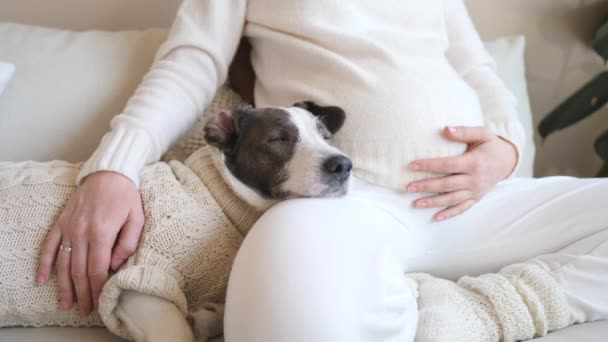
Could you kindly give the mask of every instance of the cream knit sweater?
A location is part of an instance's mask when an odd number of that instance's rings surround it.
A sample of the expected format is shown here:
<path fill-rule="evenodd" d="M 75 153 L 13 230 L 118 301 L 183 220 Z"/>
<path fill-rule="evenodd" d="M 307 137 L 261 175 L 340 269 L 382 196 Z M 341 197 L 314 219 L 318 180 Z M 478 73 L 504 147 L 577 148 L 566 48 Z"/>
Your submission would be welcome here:
<path fill-rule="evenodd" d="M 409 172 L 406 167 L 414 159 L 457 155 L 465 151 L 465 145 L 447 141 L 440 133 L 445 125 L 485 125 L 521 150 L 523 142 L 523 130 L 517 118 L 515 100 L 496 75 L 493 61 L 486 51 L 470 19 L 462 0 L 427 0 L 423 1 L 367 0 L 184 0 L 168 39 L 161 48 L 151 70 L 122 113 L 112 121 L 112 128 L 80 173 L 80 178 L 99 170 L 111 170 L 124 174 L 138 184 L 138 173 L 144 165 L 157 161 L 173 142 L 184 133 L 210 101 L 217 88 L 225 82 L 228 68 L 241 36 L 246 35 L 253 45 L 252 62 L 256 73 L 255 100 L 258 106 L 285 106 L 301 100 L 312 100 L 322 104 L 339 105 L 346 110 L 348 118 L 344 127 L 335 138 L 336 145 L 353 159 L 356 175 L 373 183 L 400 190 L 412 179 L 428 176 Z"/>
<path fill-rule="evenodd" d="M 39 287 L 34 283 L 40 248 L 48 231 L 76 186 L 76 176 L 80 170 L 79 166 L 62 162 L 38 163 L 0 164 L 0 288 L 0 326 L 100 326 L 103 322 L 112 332 L 129 339 L 127 331 L 113 313 L 122 290 L 133 290 L 166 298 L 176 304 L 185 316 L 189 306 L 197 307 L 207 302 L 223 302 L 230 268 L 244 235 L 261 214 L 239 199 L 225 184 L 210 155 L 210 148 L 206 147 L 196 152 L 183 164 L 177 162 L 152 164 L 142 171 L 140 188 L 146 221 L 137 252 L 118 273 L 112 276 L 104 288 L 100 301 L 99 313 L 81 319 L 76 309 L 66 312 L 57 310 L 58 297 L 55 277 L 45 286 Z"/>

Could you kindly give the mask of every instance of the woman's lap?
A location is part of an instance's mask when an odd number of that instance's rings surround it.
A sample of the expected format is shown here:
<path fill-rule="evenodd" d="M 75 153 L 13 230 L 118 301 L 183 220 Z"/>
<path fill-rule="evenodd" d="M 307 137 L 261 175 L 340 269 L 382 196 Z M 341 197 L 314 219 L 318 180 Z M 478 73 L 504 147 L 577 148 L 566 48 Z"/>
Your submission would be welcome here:
<path fill-rule="evenodd" d="M 382 211 L 400 223 L 402 228 L 394 230 L 407 235 L 407 239 L 401 238 L 403 244 L 394 248 L 403 250 L 404 272 L 425 272 L 455 280 L 464 275 L 472 275 L 496 271 L 506 265 L 527 260 L 540 255 L 556 252 L 582 239 L 608 228 L 608 211 L 604 208 L 608 195 L 608 179 L 580 179 L 568 177 L 535 178 L 516 178 L 501 183 L 480 202 L 464 215 L 439 223 L 432 222 L 432 216 L 438 209 L 416 209 L 410 204 L 423 194 L 401 194 L 360 183 L 349 197 L 368 203 L 370 208 Z M 364 211 L 356 213 L 355 217 L 368 215 Z M 375 234 L 374 230 L 364 231 L 364 234 Z M 354 225 L 361 221 L 356 219 Z"/>
<path fill-rule="evenodd" d="M 246 238 L 237 256 L 229 284 L 226 313 L 226 340 L 241 341 L 256 336 L 256 341 L 356 341 L 366 334 L 370 335 L 368 340 L 408 340 L 414 335 L 417 318 L 416 305 L 402 272 L 404 255 L 400 246 L 409 245 L 408 236 L 400 223 L 383 211 L 357 199 L 350 198 L 342 200 L 298 200 L 282 203 L 262 217 Z M 253 309 L 256 313 L 246 312 Z"/>
<path fill-rule="evenodd" d="M 377 334 L 366 340 L 378 340 L 378 334 L 394 337 L 414 334 L 417 318 L 416 305 L 403 274 L 409 272 L 424 272 L 453 279 L 464 275 L 497 271 L 503 266 L 544 254 L 556 252 L 582 239 L 608 228 L 608 211 L 603 208 L 608 191 L 608 181 L 563 178 L 515 179 L 501 183 L 467 214 L 441 223 L 431 223 L 431 217 L 435 211 L 414 209 L 410 203 L 420 194 L 399 194 L 365 185 L 359 186 L 344 200 L 298 200 L 281 203 L 263 216 L 246 238 L 237 257 L 229 285 L 226 318 L 228 340 L 243 340 L 230 334 L 240 333 L 252 336 L 265 336 L 267 340 L 293 340 L 293 333 L 308 332 L 311 336 L 301 336 L 301 340 L 320 340 L 319 336 L 337 335 L 341 341 L 351 334 L 354 341 L 366 334 Z M 269 321 L 279 320 L 280 330 L 268 329 Z"/>
<path fill-rule="evenodd" d="M 408 271 L 425 272 L 452 279 L 458 278 L 464 275 L 473 275 L 498 271 L 501 267 L 517 262 L 521 262 L 540 255 L 554 253 L 582 239 L 608 228 L 608 211 L 604 208 L 608 197 L 608 180 L 586 179 L 579 179 L 564 177 L 552 177 L 540 179 L 513 179 L 500 184 L 479 203 L 466 214 L 441 223 L 428 225 L 419 229 L 426 229 L 426 242 L 429 246 L 429 252 L 425 255 L 416 256 L 411 262 Z"/>

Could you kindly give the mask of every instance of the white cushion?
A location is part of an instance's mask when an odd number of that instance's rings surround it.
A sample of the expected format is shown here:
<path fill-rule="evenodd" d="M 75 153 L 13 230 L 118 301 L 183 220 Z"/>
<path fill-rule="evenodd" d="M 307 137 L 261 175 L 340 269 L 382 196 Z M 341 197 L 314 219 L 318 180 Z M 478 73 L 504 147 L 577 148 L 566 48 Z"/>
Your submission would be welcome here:
<path fill-rule="evenodd" d="M 532 177 L 534 170 L 535 147 L 534 142 L 534 129 L 531 109 L 526 80 L 525 53 L 526 40 L 524 36 L 504 37 L 485 44 L 486 48 L 490 54 L 495 60 L 497 65 L 497 72 L 500 78 L 504 81 L 506 86 L 516 97 L 518 101 L 518 112 L 519 118 L 524 127 L 526 136 L 525 146 L 520 156 L 521 163 L 515 175 L 521 177 Z"/>
<path fill-rule="evenodd" d="M 12 64 L 7 63 L 3 62 L 0 61 L 0 95 L 1 95 L 8 84 L 8 83 L 13 76 L 15 70 L 15 66 Z"/>
<path fill-rule="evenodd" d="M 74 162 L 86 160 L 92 153 L 108 128 L 111 118 L 120 112 L 150 66 L 158 48 L 167 35 L 164 30 L 117 32 L 103 32 L 99 31 L 75 32 L 6 23 L 0 23 L 0 60 L 14 64 L 18 70 L 9 87 L 0 99 L 0 160 L 11 161 L 60 159 Z"/>

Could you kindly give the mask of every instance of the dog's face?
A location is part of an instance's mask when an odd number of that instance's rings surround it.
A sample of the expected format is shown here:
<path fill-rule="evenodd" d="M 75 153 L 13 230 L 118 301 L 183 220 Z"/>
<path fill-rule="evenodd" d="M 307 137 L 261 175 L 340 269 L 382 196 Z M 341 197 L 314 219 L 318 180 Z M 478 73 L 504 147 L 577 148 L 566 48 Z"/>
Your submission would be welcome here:
<path fill-rule="evenodd" d="M 311 102 L 302 102 L 287 108 L 263 108 L 257 109 L 242 105 L 231 111 L 221 111 L 210 118 L 205 127 L 205 141 L 220 152 L 223 165 L 231 176 L 266 200 L 280 200 L 298 197 L 338 197 L 346 194 L 352 167 L 351 162 L 342 152 L 328 144 L 332 137 L 343 125 L 346 113 L 340 108 L 319 106 Z M 233 188 L 240 185 L 230 184 Z"/>

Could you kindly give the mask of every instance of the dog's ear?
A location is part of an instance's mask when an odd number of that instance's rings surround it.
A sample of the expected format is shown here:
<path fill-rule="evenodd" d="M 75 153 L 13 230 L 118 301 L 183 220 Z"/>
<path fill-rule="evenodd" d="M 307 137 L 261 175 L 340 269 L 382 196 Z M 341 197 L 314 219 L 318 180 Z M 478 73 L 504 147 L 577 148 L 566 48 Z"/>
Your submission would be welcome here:
<path fill-rule="evenodd" d="M 222 150 L 230 146 L 236 139 L 238 132 L 238 126 L 232 111 L 222 110 L 210 116 L 204 128 L 204 140 L 210 145 Z"/>
<path fill-rule="evenodd" d="M 310 112 L 314 115 L 318 117 L 332 134 L 334 134 L 340 130 L 344 123 L 346 118 L 346 114 L 342 108 L 335 106 L 321 106 L 311 101 L 304 101 L 293 104 L 295 105 L 292 106 L 301 108 L 306 110 Z"/>

